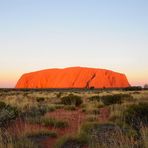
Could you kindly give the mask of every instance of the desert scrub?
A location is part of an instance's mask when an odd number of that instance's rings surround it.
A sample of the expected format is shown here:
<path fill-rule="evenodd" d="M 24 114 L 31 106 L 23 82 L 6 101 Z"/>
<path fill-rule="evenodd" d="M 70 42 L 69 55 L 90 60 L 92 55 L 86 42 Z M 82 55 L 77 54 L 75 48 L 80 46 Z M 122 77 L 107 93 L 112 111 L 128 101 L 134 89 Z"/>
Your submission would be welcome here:
<path fill-rule="evenodd" d="M 33 131 L 29 133 L 27 133 L 24 135 L 28 138 L 32 138 L 30 139 L 35 138 L 40 138 L 49 137 L 56 138 L 57 137 L 57 133 L 56 132 L 43 129 L 38 131 Z"/>
<path fill-rule="evenodd" d="M 17 141 L 13 141 L 7 145 L 10 145 L 7 147 L 14 148 L 40 148 L 39 144 L 36 143 L 27 138 L 22 138 L 20 139 L 15 140 Z"/>
<path fill-rule="evenodd" d="M 74 136 L 63 136 L 62 138 L 58 139 L 58 140 L 55 145 L 54 147 L 57 148 L 83 148 L 86 144 L 87 142 L 85 138 L 84 137 Z"/>
<path fill-rule="evenodd" d="M 121 104 L 125 98 L 129 98 L 131 96 L 128 94 L 113 94 L 115 95 L 110 95 L 102 96 L 101 98 L 101 102 L 105 105 L 119 104 Z"/>
<path fill-rule="evenodd" d="M 61 109 L 65 107 L 65 105 L 61 104 L 54 104 L 54 107 L 57 109 Z"/>
<path fill-rule="evenodd" d="M 80 96 L 75 95 L 71 94 L 69 94 L 69 95 L 61 98 L 61 103 L 65 105 L 71 105 L 80 106 L 83 102 Z"/>
<path fill-rule="evenodd" d="M 90 115 L 86 117 L 86 121 L 90 122 L 94 122 L 98 120 L 98 119 L 96 115 Z"/>
<path fill-rule="evenodd" d="M 26 117 L 24 118 L 29 117 L 33 117 L 42 116 L 47 112 L 47 108 L 45 108 L 42 106 L 30 106 L 30 107 L 26 109 L 26 110 L 22 112 L 22 117 Z"/>
<path fill-rule="evenodd" d="M 148 103 L 138 103 L 140 104 L 135 104 L 130 106 L 123 112 L 122 119 L 125 123 L 129 125 L 135 129 L 139 130 L 142 126 L 148 126 Z"/>
<path fill-rule="evenodd" d="M 85 138 L 88 143 L 88 147 L 91 148 L 105 147 L 109 148 L 113 147 L 118 148 L 116 147 L 123 148 L 123 144 L 126 148 L 126 146 L 131 147 L 130 139 L 126 138 L 122 131 L 120 127 L 112 123 L 108 123 L 100 124 L 97 122 L 85 122 L 81 127 L 79 135 L 79 137 L 85 137 Z"/>
<path fill-rule="evenodd" d="M 143 145 L 144 148 L 147 148 L 148 146 L 148 127 L 142 127 L 140 131 L 142 139 Z"/>
<path fill-rule="evenodd" d="M 45 101 L 45 98 L 41 97 L 37 97 L 36 100 L 38 103 L 41 103 Z"/>
<path fill-rule="evenodd" d="M 40 118 L 28 118 L 27 122 L 28 121 L 30 123 L 35 124 L 39 124 L 43 126 L 50 126 L 56 128 L 64 128 L 68 127 L 68 122 L 60 120 L 54 119 L 56 118 L 46 117 L 42 117 Z"/>
<path fill-rule="evenodd" d="M 23 117 L 39 117 L 44 115 L 45 113 L 55 111 L 55 109 L 56 109 L 54 105 L 43 104 L 41 105 L 40 103 L 39 105 L 33 106 L 31 106 L 23 111 L 22 114 Z"/>
<path fill-rule="evenodd" d="M 13 107 L 4 103 L 5 102 L 0 102 L 0 127 L 6 126 L 10 121 L 16 119 L 16 118 L 18 115 L 18 111 L 16 107 Z"/>
<path fill-rule="evenodd" d="M 92 109 L 88 109 L 84 112 L 87 114 L 92 114 L 96 115 L 100 114 L 100 112 L 98 108 L 90 108 Z"/>
<path fill-rule="evenodd" d="M 90 101 L 98 101 L 99 103 L 100 99 L 100 96 L 98 95 L 94 95 L 96 96 L 92 96 L 87 99 Z"/>
<path fill-rule="evenodd" d="M 74 105 L 66 105 L 68 106 L 64 106 L 64 109 L 69 111 L 73 111 L 77 109 L 76 108 Z"/>
<path fill-rule="evenodd" d="M 4 139 L 2 131 L 0 129 L 0 148 L 39 148 L 39 145 L 34 143 L 34 142 L 29 139 L 25 137 L 16 137 L 12 135 L 9 133 L 5 133 L 5 139 Z"/>

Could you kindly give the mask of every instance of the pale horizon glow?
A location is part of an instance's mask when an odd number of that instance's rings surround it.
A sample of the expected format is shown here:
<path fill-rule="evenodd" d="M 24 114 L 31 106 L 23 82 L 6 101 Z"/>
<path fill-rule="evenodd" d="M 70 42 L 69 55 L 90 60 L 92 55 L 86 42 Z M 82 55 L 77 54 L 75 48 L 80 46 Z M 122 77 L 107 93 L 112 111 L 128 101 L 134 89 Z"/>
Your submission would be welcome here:
<path fill-rule="evenodd" d="M 131 85 L 142 85 L 148 83 L 148 24 L 148 0 L 126 0 L 122 1 L 116 0 L 111 1 L 109 0 L 77 0 L 73 1 L 65 0 L 41 0 L 6 0 L 4 1 L 0 1 L 0 88 L 16 87 L 15 85 L 22 74 L 43 69 L 58 68 L 73 67 L 77 66 L 99 68 L 107 69 L 123 73 L 127 76 L 128 80 Z"/>

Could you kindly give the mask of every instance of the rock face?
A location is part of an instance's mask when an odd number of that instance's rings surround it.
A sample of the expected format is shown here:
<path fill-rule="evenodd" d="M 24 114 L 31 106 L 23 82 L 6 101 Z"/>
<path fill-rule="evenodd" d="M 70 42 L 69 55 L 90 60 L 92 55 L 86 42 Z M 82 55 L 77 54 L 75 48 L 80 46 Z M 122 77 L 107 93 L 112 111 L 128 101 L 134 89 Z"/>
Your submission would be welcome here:
<path fill-rule="evenodd" d="M 109 70 L 92 68 L 78 67 L 69 67 L 71 68 L 57 69 L 51 69 L 43 70 L 35 72 L 28 73 L 23 75 L 22 76 L 19 80 L 16 85 L 16 88 L 122 88 L 130 86 L 127 79 L 125 75 L 120 73 L 114 72 Z"/>

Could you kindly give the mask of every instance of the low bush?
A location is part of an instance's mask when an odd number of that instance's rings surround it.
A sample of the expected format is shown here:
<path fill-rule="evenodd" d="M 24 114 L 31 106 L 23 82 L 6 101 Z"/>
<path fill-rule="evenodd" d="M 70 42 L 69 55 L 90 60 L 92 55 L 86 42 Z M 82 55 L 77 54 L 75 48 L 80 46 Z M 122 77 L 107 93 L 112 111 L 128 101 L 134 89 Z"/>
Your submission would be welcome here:
<path fill-rule="evenodd" d="M 46 99 L 42 97 L 38 97 L 37 99 L 36 97 L 36 101 L 40 103 L 44 102 L 45 100 Z"/>
<path fill-rule="evenodd" d="M 100 112 L 98 108 L 94 108 L 84 111 L 88 114 L 92 114 L 96 115 L 100 114 Z"/>
<path fill-rule="evenodd" d="M 47 107 L 43 106 L 32 106 L 30 107 L 23 112 L 22 111 L 22 116 L 25 117 L 33 117 L 42 116 L 48 111 Z"/>
<path fill-rule="evenodd" d="M 27 138 L 20 138 L 22 139 L 17 139 L 17 140 L 10 143 L 9 142 L 9 147 L 12 148 L 40 148 L 40 145 Z"/>
<path fill-rule="evenodd" d="M 117 104 L 121 104 L 124 99 L 127 98 L 132 97 L 128 94 L 116 94 L 112 95 L 108 95 L 104 96 L 101 97 L 101 101 L 102 101 L 104 105 L 108 105 Z"/>
<path fill-rule="evenodd" d="M 142 89 L 142 87 L 140 86 L 134 86 L 130 87 L 127 87 L 122 90 L 126 91 L 141 91 Z"/>
<path fill-rule="evenodd" d="M 84 138 L 83 136 L 83 138 L 76 136 L 65 136 L 59 139 L 58 140 L 55 145 L 55 148 L 83 148 L 86 144 L 87 142 Z"/>
<path fill-rule="evenodd" d="M 72 111 L 76 110 L 76 107 L 74 105 L 68 105 L 63 108 L 66 110 Z"/>
<path fill-rule="evenodd" d="M 141 128 L 143 126 L 148 126 L 148 103 L 139 103 L 141 104 L 137 104 L 129 106 L 123 113 L 122 120 L 126 122 L 124 123 L 126 123 L 131 126 L 135 129 L 139 130 L 139 128 Z"/>
<path fill-rule="evenodd" d="M 71 94 L 67 96 L 61 98 L 61 103 L 65 105 L 71 105 L 80 106 L 83 102 L 80 96 L 75 95 Z"/>
<path fill-rule="evenodd" d="M 68 122 L 60 120 L 54 119 L 56 118 L 46 117 L 41 117 L 40 119 L 38 118 L 28 118 L 27 122 L 28 121 L 30 123 L 35 124 L 39 124 L 45 126 L 49 126 L 57 128 L 64 128 L 68 127 Z"/>
<path fill-rule="evenodd" d="M 37 138 L 50 137 L 54 138 L 57 137 L 57 133 L 52 131 L 46 130 L 38 130 L 40 131 L 29 132 L 31 133 L 26 133 L 25 137 L 26 136 L 28 138 Z"/>
<path fill-rule="evenodd" d="M 100 99 L 100 96 L 98 95 L 94 96 L 92 96 L 87 99 L 90 101 L 98 101 L 99 103 Z"/>
<path fill-rule="evenodd" d="M 5 102 L 0 102 L 0 126 L 5 126 L 12 120 L 16 119 L 16 118 L 18 115 L 18 111 L 16 107 L 13 107 L 4 103 Z"/>
<path fill-rule="evenodd" d="M 88 117 L 87 115 L 86 121 L 91 122 L 97 121 L 98 120 L 96 116 L 94 115 L 89 115 Z"/>

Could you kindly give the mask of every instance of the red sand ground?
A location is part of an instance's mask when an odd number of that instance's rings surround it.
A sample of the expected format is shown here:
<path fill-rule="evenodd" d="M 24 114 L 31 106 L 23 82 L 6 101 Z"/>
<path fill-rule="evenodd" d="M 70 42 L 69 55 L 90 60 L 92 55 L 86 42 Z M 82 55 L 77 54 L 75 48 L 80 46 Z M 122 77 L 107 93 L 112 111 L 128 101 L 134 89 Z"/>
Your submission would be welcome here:
<path fill-rule="evenodd" d="M 126 87 L 130 86 L 127 79 L 125 75 L 120 73 L 114 72 L 109 70 L 92 68 L 76 67 L 70 67 L 72 68 L 58 69 L 50 69 L 33 72 L 25 74 L 21 77 L 17 83 L 16 88 L 92 88 L 90 87 L 99 88 L 119 88 Z"/>
<path fill-rule="evenodd" d="M 15 133 L 18 134 L 23 133 L 26 128 L 30 130 L 35 130 L 39 128 L 43 128 L 48 129 L 51 131 L 56 131 L 58 135 L 58 137 L 56 138 L 45 138 L 41 140 L 40 141 L 44 148 L 53 148 L 54 145 L 57 140 L 57 138 L 59 138 L 65 135 L 73 135 L 77 133 L 82 123 L 84 123 L 86 118 L 86 114 L 81 111 L 80 109 L 73 111 L 66 111 L 63 109 L 59 109 L 53 112 L 48 113 L 44 116 L 49 117 L 47 116 L 52 117 L 60 120 L 67 121 L 69 125 L 69 127 L 62 129 L 50 127 L 44 127 L 40 125 L 33 125 L 26 123 L 21 120 L 18 119 L 15 123 L 15 124 L 12 125 L 10 129 L 13 134 Z M 104 108 L 100 109 L 100 114 L 98 116 L 98 122 L 104 122 L 108 120 L 110 113 L 110 112 L 107 108 Z M 86 146 L 85 148 L 87 148 Z"/>

